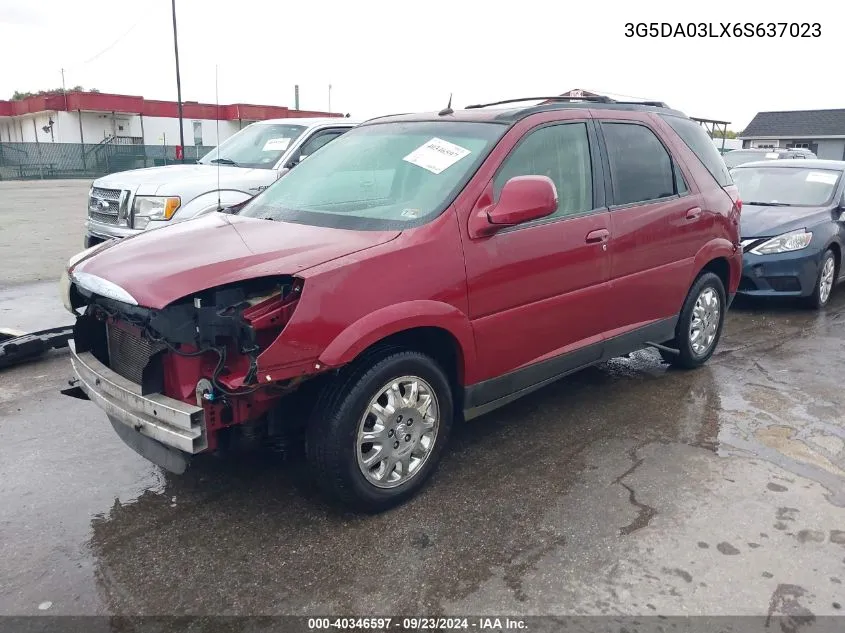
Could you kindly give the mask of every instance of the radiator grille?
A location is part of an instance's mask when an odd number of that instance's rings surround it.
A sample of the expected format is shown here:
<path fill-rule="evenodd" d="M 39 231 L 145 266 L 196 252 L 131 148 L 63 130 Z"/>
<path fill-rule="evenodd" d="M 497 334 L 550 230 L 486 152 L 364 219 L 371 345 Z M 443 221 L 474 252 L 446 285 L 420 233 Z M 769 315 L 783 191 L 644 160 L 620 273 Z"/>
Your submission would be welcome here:
<path fill-rule="evenodd" d="M 110 325 L 107 326 L 109 358 L 109 365 L 112 370 L 127 379 L 137 384 L 142 384 L 143 371 L 153 356 L 166 347 L 161 343 L 154 343 L 119 328 Z"/>
<path fill-rule="evenodd" d="M 92 187 L 92 197 L 104 199 L 110 201 L 117 202 L 120 198 L 121 190 L 107 189 Z"/>
<path fill-rule="evenodd" d="M 88 202 L 88 213 L 90 218 L 96 221 L 111 224 L 117 224 L 121 209 L 121 190 L 104 189 L 93 187 Z"/>
<path fill-rule="evenodd" d="M 94 211 L 89 211 L 89 217 L 93 220 L 100 223 L 114 225 L 118 224 L 118 216 L 110 214 L 96 212 Z"/>

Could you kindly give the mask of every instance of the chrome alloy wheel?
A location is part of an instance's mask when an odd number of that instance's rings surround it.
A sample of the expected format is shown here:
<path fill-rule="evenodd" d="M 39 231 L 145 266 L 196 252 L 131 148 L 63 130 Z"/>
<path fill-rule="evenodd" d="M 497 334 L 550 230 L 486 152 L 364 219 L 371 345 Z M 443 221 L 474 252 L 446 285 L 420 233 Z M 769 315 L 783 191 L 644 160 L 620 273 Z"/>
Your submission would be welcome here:
<path fill-rule="evenodd" d="M 702 356 L 708 352 L 713 344 L 719 327 L 721 310 L 719 295 L 714 288 L 707 286 L 701 292 L 696 300 L 692 314 L 692 318 L 689 329 L 689 341 L 692 351 L 698 356 Z"/>
<path fill-rule="evenodd" d="M 418 474 L 429 457 L 435 444 L 440 420 L 439 404 L 432 388 L 426 381 L 416 376 L 402 376 L 384 385 L 371 400 L 359 423 L 355 446 L 359 468 L 369 483 L 381 488 L 392 488 L 405 483 Z"/>
<path fill-rule="evenodd" d="M 824 262 L 819 281 L 819 303 L 822 304 L 826 303 L 829 298 L 833 287 L 835 270 L 834 257 L 827 257 Z"/>

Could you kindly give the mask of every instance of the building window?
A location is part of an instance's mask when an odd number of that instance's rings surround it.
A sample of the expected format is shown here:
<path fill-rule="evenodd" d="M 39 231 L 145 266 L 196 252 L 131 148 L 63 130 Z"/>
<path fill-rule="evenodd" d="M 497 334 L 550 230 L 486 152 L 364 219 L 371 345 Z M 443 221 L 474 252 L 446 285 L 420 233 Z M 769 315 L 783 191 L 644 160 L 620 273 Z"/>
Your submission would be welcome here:
<path fill-rule="evenodd" d="M 194 146 L 203 146 L 202 125 L 202 121 L 193 121 L 193 128 Z"/>
<path fill-rule="evenodd" d="M 810 143 L 808 142 L 798 142 L 794 143 L 790 143 L 785 146 L 788 148 L 799 148 L 810 149 Z"/>

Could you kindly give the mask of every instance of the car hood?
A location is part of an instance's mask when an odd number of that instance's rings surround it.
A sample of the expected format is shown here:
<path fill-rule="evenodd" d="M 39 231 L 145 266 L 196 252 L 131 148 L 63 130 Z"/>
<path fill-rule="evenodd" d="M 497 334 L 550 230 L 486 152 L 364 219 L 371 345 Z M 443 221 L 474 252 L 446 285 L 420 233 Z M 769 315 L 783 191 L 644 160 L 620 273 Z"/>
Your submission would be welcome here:
<path fill-rule="evenodd" d="M 253 187 L 271 184 L 279 177 L 279 173 L 272 169 L 257 169 L 226 166 L 196 164 L 192 165 L 174 165 L 117 172 L 95 180 L 92 186 L 109 189 L 130 189 L 141 195 L 165 195 L 180 196 L 193 190 L 206 191 L 217 190 L 218 177 L 221 189 L 234 189 L 246 191 Z"/>
<path fill-rule="evenodd" d="M 741 235 L 743 239 L 761 237 L 769 237 L 811 226 L 831 218 L 829 207 L 782 207 L 760 206 L 747 203 L 743 203 L 741 215 Z"/>
<path fill-rule="evenodd" d="M 221 285 L 263 276 L 295 274 L 313 266 L 390 241 L 399 235 L 399 231 L 357 231 L 319 227 L 213 213 L 209 215 L 127 238 L 95 252 L 72 268 L 72 274 L 83 272 L 115 284 L 127 292 L 142 306 L 159 309 L 178 299 L 200 291 Z"/>

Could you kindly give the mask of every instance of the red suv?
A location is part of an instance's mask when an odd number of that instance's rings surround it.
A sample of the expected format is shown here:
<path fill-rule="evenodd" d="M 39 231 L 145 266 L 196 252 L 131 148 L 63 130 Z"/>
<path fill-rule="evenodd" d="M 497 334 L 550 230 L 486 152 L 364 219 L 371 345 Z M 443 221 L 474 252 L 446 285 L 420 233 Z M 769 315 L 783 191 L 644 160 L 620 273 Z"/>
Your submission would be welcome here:
<path fill-rule="evenodd" d="M 718 343 L 726 311 L 739 283 L 742 257 L 738 229 L 741 203 L 723 161 L 705 132 L 689 118 L 660 104 L 554 99 L 538 106 L 480 107 L 373 119 L 339 137 L 237 211 L 211 215 L 87 250 L 72 260 L 63 281 L 65 305 L 77 314 L 72 361 L 79 385 L 68 394 L 90 399 L 105 410 L 118 434 L 143 456 L 175 472 L 183 471 L 192 455 L 259 440 L 280 440 L 304 433 L 308 462 L 330 496 L 357 509 L 376 511 L 408 498 L 423 485 L 443 453 L 453 421 L 490 411 L 573 371 L 650 345 L 670 364 L 693 369 L 708 360 Z"/>

